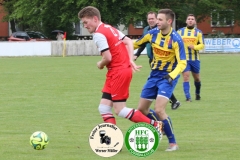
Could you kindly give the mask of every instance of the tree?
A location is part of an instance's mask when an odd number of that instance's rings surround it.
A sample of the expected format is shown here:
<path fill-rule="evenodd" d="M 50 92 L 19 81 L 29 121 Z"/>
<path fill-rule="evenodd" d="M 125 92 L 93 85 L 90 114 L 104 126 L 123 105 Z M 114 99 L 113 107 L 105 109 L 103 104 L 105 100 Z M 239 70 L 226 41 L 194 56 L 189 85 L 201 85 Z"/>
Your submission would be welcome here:
<path fill-rule="evenodd" d="M 68 32 L 68 40 L 75 29 L 73 23 L 79 22 L 77 15 L 80 10 L 84 7 L 89 6 L 95 6 L 100 10 L 103 22 L 116 26 L 120 24 L 127 26 L 131 23 L 141 20 L 146 20 L 146 16 L 147 12 L 152 11 L 157 11 L 162 8 L 170 8 L 176 13 L 178 22 L 185 23 L 186 17 L 189 13 L 195 14 L 198 22 L 199 22 L 210 16 L 213 10 L 218 11 L 228 8 L 232 8 L 234 11 L 234 20 L 239 22 L 240 18 L 240 14 L 238 9 L 240 5 L 240 1 L 236 0 L 167 0 L 169 1 L 161 0 L 127 0 L 129 1 L 117 0 L 70 0 L 61 1 L 57 0 L 46 0 L 42 1 L 36 0 L 1 0 L 4 2 L 2 4 L 8 12 L 9 14 L 5 19 L 11 22 L 17 21 L 18 25 L 22 25 L 24 29 L 43 31 L 46 35 L 50 36 L 52 30 L 57 29 L 63 30 Z"/>

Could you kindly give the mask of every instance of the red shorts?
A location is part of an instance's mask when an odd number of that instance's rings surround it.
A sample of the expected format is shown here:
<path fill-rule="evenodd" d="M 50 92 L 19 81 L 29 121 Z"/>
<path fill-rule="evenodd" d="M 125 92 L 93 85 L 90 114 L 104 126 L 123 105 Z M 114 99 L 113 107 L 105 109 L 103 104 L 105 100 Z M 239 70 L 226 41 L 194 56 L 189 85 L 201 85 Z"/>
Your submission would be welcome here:
<path fill-rule="evenodd" d="M 128 98 L 129 96 L 129 91 L 130 83 L 132 79 L 132 68 L 130 67 L 128 68 L 117 70 L 109 70 L 107 74 L 106 75 L 106 80 L 104 86 L 102 90 L 102 92 L 105 92 L 111 94 L 112 100 L 124 100 Z"/>

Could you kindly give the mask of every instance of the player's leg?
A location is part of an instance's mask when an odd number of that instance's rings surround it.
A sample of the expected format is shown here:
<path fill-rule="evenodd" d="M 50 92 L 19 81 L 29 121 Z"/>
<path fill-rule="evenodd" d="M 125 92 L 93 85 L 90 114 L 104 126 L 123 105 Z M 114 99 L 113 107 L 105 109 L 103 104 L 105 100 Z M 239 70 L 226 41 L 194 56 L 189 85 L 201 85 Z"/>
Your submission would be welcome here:
<path fill-rule="evenodd" d="M 136 110 L 132 108 L 128 108 L 126 105 L 126 100 L 124 103 L 123 100 L 114 100 L 113 103 L 113 107 L 116 114 L 121 117 L 128 119 L 133 122 L 137 123 L 140 122 L 144 122 L 152 125 L 155 126 L 157 125 L 157 122 L 154 120 L 152 120 L 147 117 L 141 112 L 138 110 Z"/>
<path fill-rule="evenodd" d="M 169 84 L 167 80 L 164 79 L 158 86 L 158 95 L 156 99 L 155 110 L 158 115 L 159 116 L 161 121 L 163 122 L 164 130 L 165 133 L 168 138 L 169 142 L 169 147 L 165 150 L 168 151 L 173 151 L 178 149 L 178 147 L 173 130 L 173 128 L 172 123 L 170 118 L 167 114 L 166 111 L 166 107 L 170 97 L 177 83 L 179 76 L 177 78 L 173 80 L 172 85 Z"/>
<path fill-rule="evenodd" d="M 174 110 L 176 110 L 181 104 L 176 98 L 174 94 L 172 94 L 170 98 L 171 108 Z"/>
<path fill-rule="evenodd" d="M 183 76 L 183 88 L 186 99 L 186 101 L 191 102 L 190 87 L 190 81 L 189 83 L 190 79 L 190 66 L 189 62 L 191 61 L 187 61 L 187 65 L 185 69 L 182 74 Z"/>
<path fill-rule="evenodd" d="M 153 109 L 150 108 L 151 105 L 153 100 L 155 99 L 149 99 L 145 101 L 145 99 L 142 103 L 141 99 L 140 99 L 138 107 L 138 111 L 139 110 L 145 115 L 149 118 L 153 120 L 158 121 L 160 120 L 158 116 Z M 151 63 L 153 59 L 153 54 L 151 49 L 147 51 L 149 59 L 149 65 L 151 69 Z"/>
<path fill-rule="evenodd" d="M 153 81 L 155 80 L 151 78 L 148 78 L 148 79 L 142 90 L 141 95 L 141 97 L 139 101 L 138 108 L 136 108 L 149 118 L 156 121 L 159 121 L 159 117 L 158 116 L 155 112 L 154 110 L 150 109 L 150 107 L 153 101 L 156 97 L 157 93 L 157 87 L 153 84 L 157 83 Z"/>
<path fill-rule="evenodd" d="M 196 100 L 200 100 L 201 99 L 200 94 L 201 85 L 200 74 L 200 62 L 198 59 L 196 62 L 195 60 L 192 66 L 192 75 L 194 79 L 195 91 L 196 96 Z"/>
<path fill-rule="evenodd" d="M 113 105 L 111 95 L 111 78 L 112 76 L 108 73 L 107 72 L 106 80 L 103 88 L 102 91 L 103 92 L 98 109 L 100 113 L 100 114 L 102 117 L 104 122 L 109 123 L 116 124 L 116 120 L 112 112 L 112 107 Z"/>
<path fill-rule="evenodd" d="M 158 121 L 160 120 L 158 116 L 153 109 L 150 108 L 151 105 L 153 100 L 155 99 L 144 99 L 140 98 L 137 110 L 141 111 L 141 112 L 149 118 L 153 120 Z"/>
<path fill-rule="evenodd" d="M 112 75 L 112 80 L 113 78 L 111 85 L 112 85 L 111 90 L 111 96 L 113 103 L 113 107 L 116 114 L 121 117 L 126 118 L 133 122 L 137 123 L 139 122 L 143 122 L 156 126 L 158 125 L 158 122 L 155 121 L 150 119 L 147 117 L 141 112 L 132 108 L 128 108 L 126 105 L 126 101 L 129 96 L 129 88 L 132 77 L 132 69 L 130 68 L 126 69 L 120 70 L 118 72 Z"/>
<path fill-rule="evenodd" d="M 100 102 L 100 104 L 98 108 L 100 113 L 102 117 L 104 122 L 109 123 L 116 124 L 116 121 L 114 116 L 112 112 L 112 106 L 113 106 L 111 98 L 111 94 L 109 93 L 103 92 L 102 98 Z"/>

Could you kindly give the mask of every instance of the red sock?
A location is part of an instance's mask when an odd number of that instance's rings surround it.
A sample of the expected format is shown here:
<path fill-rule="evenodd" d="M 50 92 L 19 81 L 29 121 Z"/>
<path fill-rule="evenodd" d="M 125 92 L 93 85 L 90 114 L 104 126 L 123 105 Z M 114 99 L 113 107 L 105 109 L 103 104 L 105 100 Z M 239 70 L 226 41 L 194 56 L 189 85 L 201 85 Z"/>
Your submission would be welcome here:
<path fill-rule="evenodd" d="M 111 123 L 116 125 L 116 122 L 115 117 L 106 117 L 108 118 L 103 118 L 104 122 L 107 123 Z"/>
<path fill-rule="evenodd" d="M 144 122 L 150 124 L 151 124 L 151 119 L 150 119 L 143 114 L 138 110 L 135 110 L 135 113 L 133 109 L 134 114 L 133 112 L 133 114 L 131 118 L 129 119 L 132 121 L 136 123 L 140 122 Z"/>

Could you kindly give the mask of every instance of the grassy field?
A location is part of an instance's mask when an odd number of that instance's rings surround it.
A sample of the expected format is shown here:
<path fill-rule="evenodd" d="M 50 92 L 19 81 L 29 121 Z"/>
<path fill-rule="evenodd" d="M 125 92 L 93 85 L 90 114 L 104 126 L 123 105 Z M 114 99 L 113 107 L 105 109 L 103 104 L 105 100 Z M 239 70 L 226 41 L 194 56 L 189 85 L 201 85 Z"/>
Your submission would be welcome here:
<path fill-rule="evenodd" d="M 106 70 L 98 70 L 95 63 L 101 58 L 89 56 L 84 57 L 79 56 L 77 57 L 30 57 L 8 58 L 0 58 L 0 144 L 0 160 L 77 160 L 86 159 L 88 160 L 105 159 L 95 154 L 91 149 L 88 142 L 88 138 L 91 130 L 102 120 L 97 109 L 101 95 L 101 90 L 105 77 Z M 239 108 L 240 83 L 239 82 L 240 55 L 234 54 L 226 54 L 222 55 L 214 54 L 201 54 L 202 100 L 186 103 L 182 88 L 182 77 L 179 82 L 174 92 L 176 96 L 182 103 L 181 107 L 177 110 L 171 110 L 169 105 L 166 112 L 171 116 L 177 140 L 180 147 L 178 151 L 169 153 L 164 151 L 168 144 L 165 136 L 157 151 L 145 159 L 184 160 L 224 160 L 229 159 L 234 160 L 240 157 L 240 148 L 239 119 L 240 115 Z M 136 108 L 137 106 L 141 89 L 149 73 L 148 61 L 146 56 L 141 56 L 136 64 L 144 65 L 140 72 L 135 73 L 131 86 L 130 98 L 128 101 L 128 107 Z M 34 150 L 29 143 L 29 138 L 32 133 L 39 130 L 46 132 L 50 138 L 50 142 L 46 149 L 41 151 Z M 110 159 L 119 160 L 133 160 L 138 158 L 130 154 L 124 145 L 123 151 Z M 117 124 L 124 134 L 129 127 L 134 123 L 117 117 Z M 191 80 L 191 91 L 193 97 L 194 95 L 194 88 L 192 78 Z"/>

